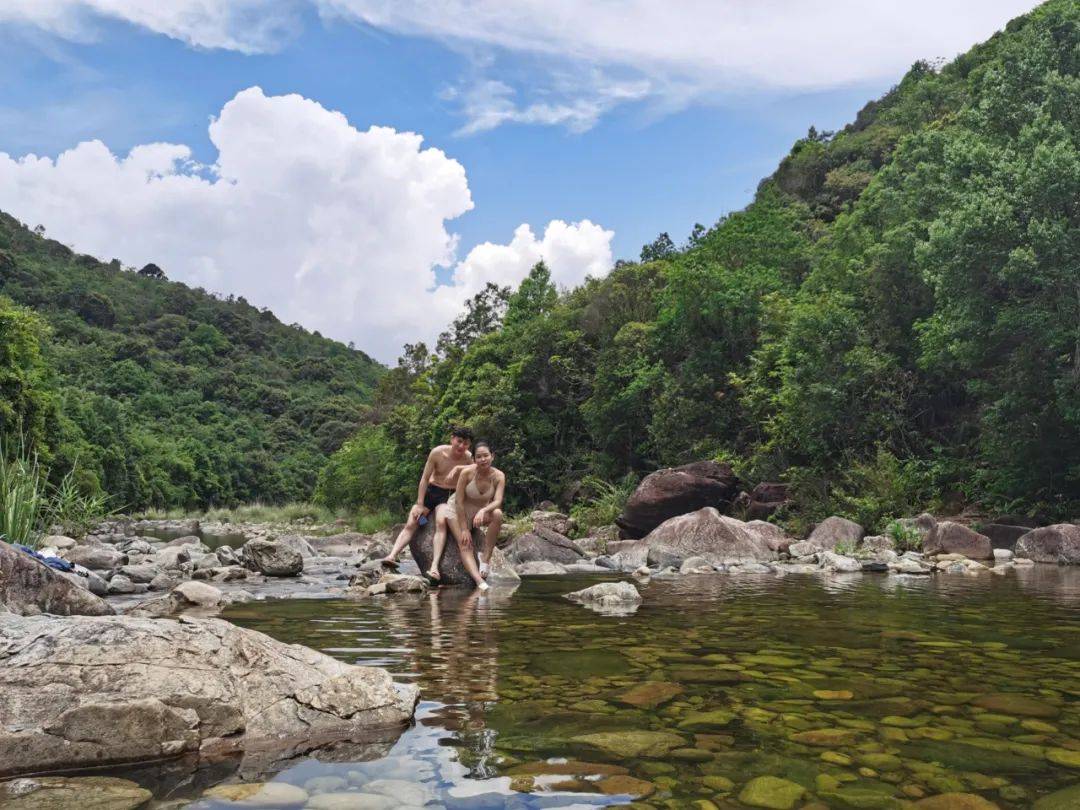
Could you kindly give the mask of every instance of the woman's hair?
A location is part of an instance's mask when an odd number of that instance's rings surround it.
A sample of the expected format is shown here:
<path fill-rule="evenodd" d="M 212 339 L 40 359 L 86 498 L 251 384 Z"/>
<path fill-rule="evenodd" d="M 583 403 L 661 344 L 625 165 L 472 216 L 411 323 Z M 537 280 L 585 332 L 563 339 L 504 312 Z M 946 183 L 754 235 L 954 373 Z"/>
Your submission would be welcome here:
<path fill-rule="evenodd" d="M 473 445 L 472 451 L 474 455 L 479 451 L 482 447 L 487 449 L 494 456 L 494 452 L 491 446 L 488 442 L 484 440 L 480 440 Z"/>

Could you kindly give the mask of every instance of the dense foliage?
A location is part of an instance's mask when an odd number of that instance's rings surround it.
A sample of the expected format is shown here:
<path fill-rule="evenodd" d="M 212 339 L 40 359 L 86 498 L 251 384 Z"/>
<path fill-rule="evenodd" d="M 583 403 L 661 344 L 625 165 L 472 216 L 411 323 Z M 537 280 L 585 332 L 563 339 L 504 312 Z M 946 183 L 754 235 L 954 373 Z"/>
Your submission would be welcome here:
<path fill-rule="evenodd" d="M 707 457 L 728 459 L 747 480 L 788 479 L 798 496 L 796 518 L 810 520 L 829 510 L 849 514 L 881 529 L 888 516 L 943 500 L 1071 518 L 1080 512 L 1080 10 L 1073 0 L 1052 0 L 945 67 L 918 63 L 889 94 L 868 106 L 840 133 L 809 132 L 761 186 L 752 205 L 706 229 L 697 227 L 681 249 L 665 234 L 643 249 L 641 263 L 620 263 L 610 275 L 571 291 L 555 291 L 542 264 L 510 296 L 478 298 L 433 353 L 416 345 L 380 383 L 375 398 L 376 423 L 345 444 L 322 476 L 319 494 L 330 504 L 370 498 L 384 504 L 409 502 L 425 450 L 454 422 L 466 421 L 495 443 L 498 464 L 508 472 L 512 506 L 550 497 L 572 500 L 591 475 L 614 482 L 660 465 Z"/>
<path fill-rule="evenodd" d="M 367 420 L 367 400 L 382 369 L 365 354 L 292 325 L 281 324 L 270 311 L 256 309 L 241 298 L 224 300 L 167 280 L 165 271 L 153 264 L 135 272 L 79 254 L 0 213 L 0 439 L 28 440 L 40 459 L 48 461 L 56 484 L 72 468 L 83 493 L 107 492 L 114 507 L 201 506 L 261 500 L 272 502 L 308 498 L 328 457 Z"/>

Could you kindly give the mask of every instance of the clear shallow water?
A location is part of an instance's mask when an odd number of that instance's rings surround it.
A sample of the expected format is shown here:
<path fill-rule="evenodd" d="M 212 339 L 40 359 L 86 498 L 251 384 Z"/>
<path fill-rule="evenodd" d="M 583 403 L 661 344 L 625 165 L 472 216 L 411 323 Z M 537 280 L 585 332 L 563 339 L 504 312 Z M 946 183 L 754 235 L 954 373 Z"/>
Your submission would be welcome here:
<path fill-rule="evenodd" d="M 1030 807 L 1036 799 L 1080 781 L 1080 571 L 1043 566 L 1005 577 L 717 576 L 655 580 L 643 589 L 644 606 L 632 617 L 601 616 L 561 597 L 596 578 L 531 578 L 514 592 L 494 591 L 488 596 L 457 590 L 360 602 L 337 600 L 294 600 L 237 605 L 224 617 L 289 642 L 303 643 L 348 662 L 387 667 L 399 681 L 419 683 L 423 696 L 415 725 L 394 742 L 296 760 L 274 779 L 306 788 L 318 807 L 318 793 L 381 793 L 395 800 L 339 806 L 411 806 L 428 802 L 448 807 L 591 807 L 637 800 L 640 807 L 744 806 L 737 797 L 754 776 L 777 776 L 806 790 L 796 807 L 893 807 L 937 793 L 974 793 L 1004 808 Z"/>

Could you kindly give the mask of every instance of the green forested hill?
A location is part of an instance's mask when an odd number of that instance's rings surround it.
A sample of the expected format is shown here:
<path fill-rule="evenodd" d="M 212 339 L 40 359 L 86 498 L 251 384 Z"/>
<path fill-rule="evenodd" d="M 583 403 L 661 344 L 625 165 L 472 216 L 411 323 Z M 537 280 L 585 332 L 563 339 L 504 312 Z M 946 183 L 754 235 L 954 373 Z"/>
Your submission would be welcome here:
<path fill-rule="evenodd" d="M 1080 3 L 1052 0 L 944 67 L 919 62 L 886 97 L 867 105 L 841 133 L 811 133 L 796 144 L 747 209 L 694 232 L 681 248 L 665 235 L 643 249 L 641 263 L 621 263 L 609 277 L 558 293 L 541 265 L 515 293 L 490 289 L 432 352 L 417 346 L 406 364 L 386 375 L 376 395 L 382 424 L 367 427 L 336 454 L 319 485 L 329 503 L 406 499 L 424 449 L 453 421 L 467 421 L 492 440 L 517 504 L 572 493 L 597 476 L 611 483 L 657 466 L 705 457 L 729 459 L 747 481 L 786 480 L 795 486 L 794 518 L 812 519 L 828 510 L 853 515 L 871 527 L 892 515 L 941 501 L 1070 518 L 1080 514 Z"/>
<path fill-rule="evenodd" d="M 66 246 L 29 231 L 12 217 L 0 213 L 0 377 L 0 435 L 31 434 L 55 471 L 68 470 L 75 461 L 84 487 L 110 494 L 116 507 L 225 505 L 259 499 L 274 502 L 308 497 L 326 459 L 363 421 L 370 393 L 383 369 L 364 353 L 277 320 L 271 312 L 252 307 L 243 299 L 221 299 L 163 278 L 153 265 L 136 272 L 71 252 Z M 44 347 L 39 358 L 32 346 Z"/>

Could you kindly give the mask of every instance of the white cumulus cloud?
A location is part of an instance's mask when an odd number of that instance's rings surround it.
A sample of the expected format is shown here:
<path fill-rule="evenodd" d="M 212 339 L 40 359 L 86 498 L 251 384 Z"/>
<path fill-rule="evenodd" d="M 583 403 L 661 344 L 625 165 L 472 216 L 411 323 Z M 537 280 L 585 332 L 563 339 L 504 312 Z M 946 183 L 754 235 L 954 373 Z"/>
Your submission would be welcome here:
<path fill-rule="evenodd" d="M 552 221 L 538 240 L 527 225 L 520 226 L 508 246 L 481 244 L 456 265 L 457 238 L 446 224 L 473 207 L 464 167 L 437 149 L 423 146 L 421 135 L 380 127 L 359 131 L 342 115 L 298 95 L 267 96 L 257 87 L 238 92 L 210 125 L 209 135 L 219 154 L 213 167 L 194 164 L 188 146 L 162 143 L 139 145 L 121 158 L 99 141 L 84 142 L 53 159 L 31 155 L 15 158 L 0 152 L 0 208 L 84 252 L 138 266 L 153 260 L 173 278 L 218 292 L 242 295 L 256 305 L 271 307 L 278 316 L 344 341 L 351 340 L 380 359 L 391 362 L 404 342 L 432 339 L 459 311 L 464 300 L 489 281 L 513 285 L 541 258 L 547 260 L 557 281 L 569 285 L 606 271 L 611 264 L 610 233 L 587 221 L 574 224 Z M 452 285 L 436 286 L 435 267 L 451 267 Z"/>

